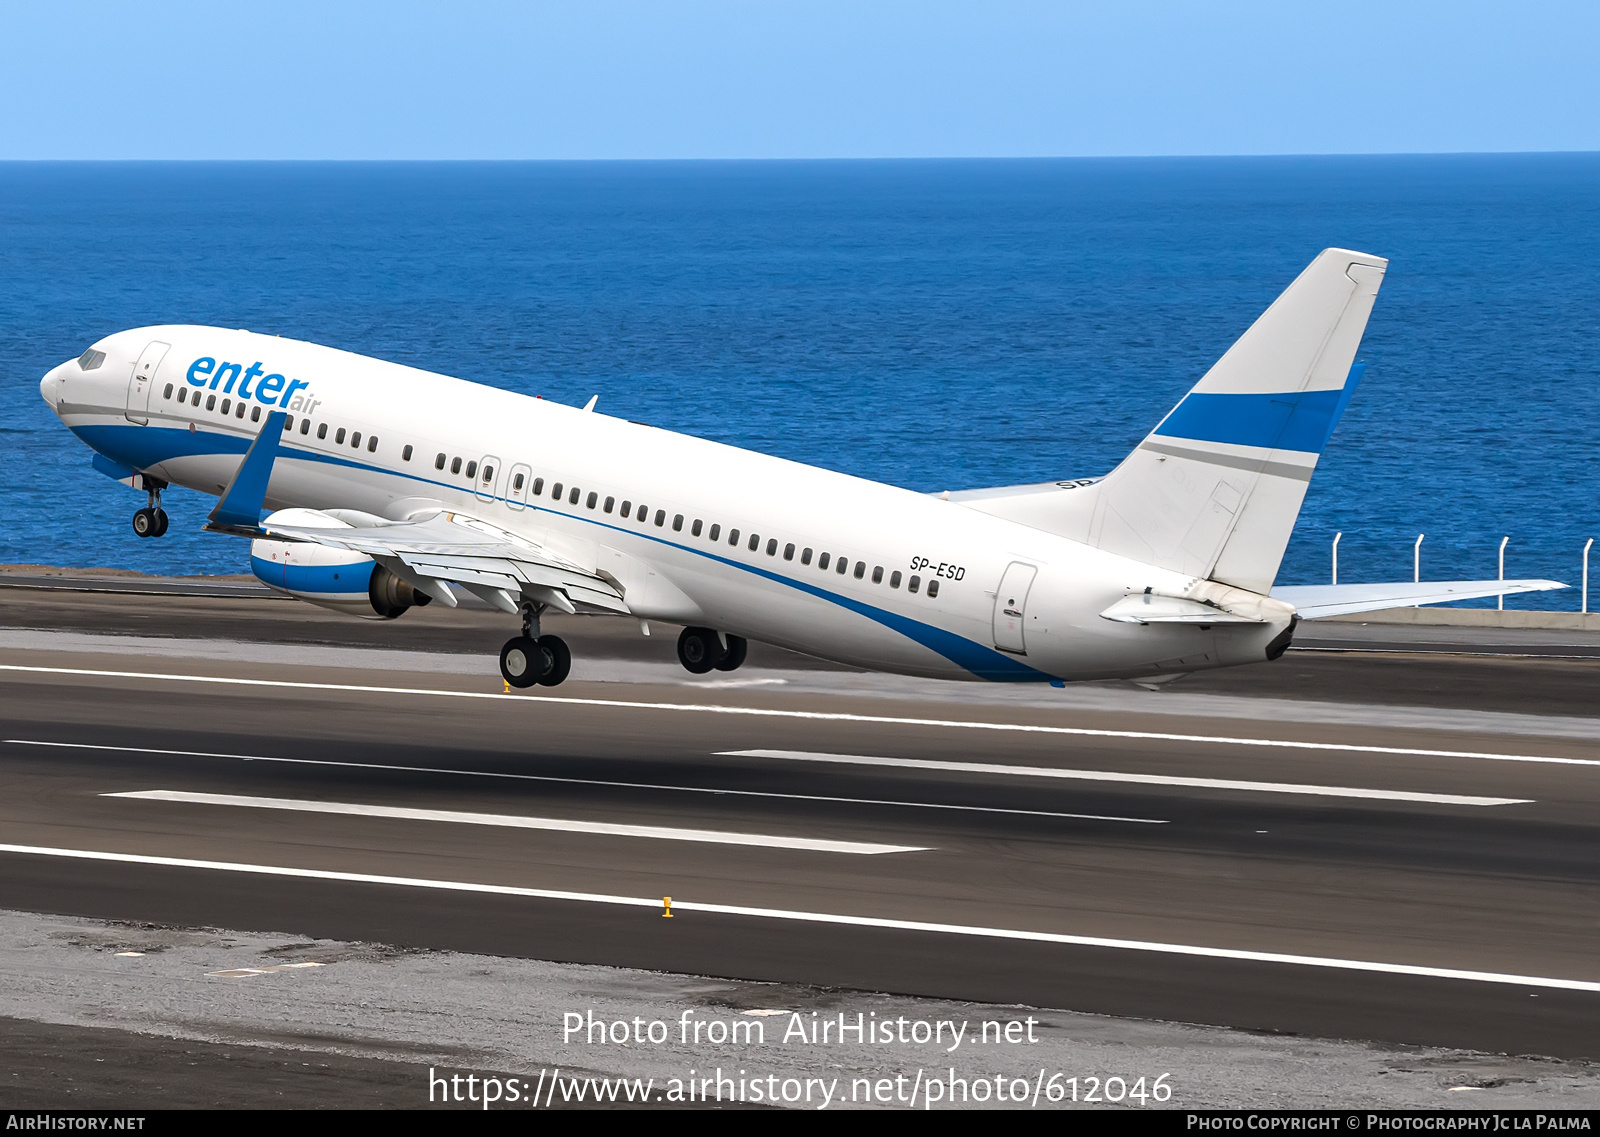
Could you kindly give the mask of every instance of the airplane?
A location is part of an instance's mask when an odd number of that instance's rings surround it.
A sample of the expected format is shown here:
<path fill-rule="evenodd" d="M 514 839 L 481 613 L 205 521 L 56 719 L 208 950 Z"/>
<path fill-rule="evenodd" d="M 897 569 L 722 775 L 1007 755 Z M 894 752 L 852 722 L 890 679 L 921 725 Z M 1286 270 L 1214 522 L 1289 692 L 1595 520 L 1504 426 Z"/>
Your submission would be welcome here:
<path fill-rule="evenodd" d="M 271 589 L 351 615 L 385 620 L 434 601 L 453 607 L 470 594 L 521 622 L 499 654 L 507 686 L 556 686 L 570 674 L 571 650 L 559 636 L 540 632 L 544 612 L 593 613 L 683 625 L 678 660 L 692 674 L 737 670 L 752 639 L 865 669 L 944 679 L 1052 683 L 1123 678 L 1154 688 L 1185 673 L 1281 658 L 1302 618 L 1566 587 L 1548 579 L 1274 587 L 1311 475 L 1365 368 L 1354 359 L 1388 261 L 1352 250 L 1325 249 L 1301 274 L 1118 466 L 1105 476 L 929 495 L 725 445 L 581 409 L 318 345 L 240 330 L 170 324 L 116 332 L 43 376 L 40 393 L 55 415 L 93 451 L 93 467 L 147 495 L 132 524 L 142 538 L 168 531 L 161 491 L 174 483 L 219 497 L 203 528 L 251 539 L 251 569 Z"/>

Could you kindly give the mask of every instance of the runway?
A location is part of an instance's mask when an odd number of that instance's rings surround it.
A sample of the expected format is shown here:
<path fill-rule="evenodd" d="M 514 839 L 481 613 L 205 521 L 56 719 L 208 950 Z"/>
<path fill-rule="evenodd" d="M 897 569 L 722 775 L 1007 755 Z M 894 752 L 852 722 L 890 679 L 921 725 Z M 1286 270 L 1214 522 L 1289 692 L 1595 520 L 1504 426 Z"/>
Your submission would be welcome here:
<path fill-rule="evenodd" d="M 1393 650 L 1290 653 L 1260 698 L 1242 676 L 1207 676 L 1168 695 L 1100 687 L 1060 692 L 875 679 L 767 649 L 737 674 L 699 680 L 666 664 L 675 629 L 570 620 L 576 680 L 542 693 L 507 693 L 491 669 L 504 618 L 473 611 L 371 626 L 266 598 L 75 595 L 9 588 L 0 593 L 0 834 L 0 907 L 92 917 L 240 929 L 1212 1024 L 1274 1032 L 1597 1059 L 1600 757 L 1591 699 L 1600 659 L 1530 659 L 1492 643 L 1482 653 L 1406 657 Z M 1464 675 L 1497 691 L 1473 705 L 1452 680 Z"/>

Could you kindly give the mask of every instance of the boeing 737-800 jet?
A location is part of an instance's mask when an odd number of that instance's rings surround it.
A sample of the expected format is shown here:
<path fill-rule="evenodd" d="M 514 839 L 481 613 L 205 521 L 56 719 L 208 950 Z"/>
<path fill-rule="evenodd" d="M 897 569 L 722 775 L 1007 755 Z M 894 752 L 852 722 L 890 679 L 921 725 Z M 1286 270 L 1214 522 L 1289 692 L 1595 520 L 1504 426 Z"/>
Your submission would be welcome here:
<path fill-rule="evenodd" d="M 1195 670 L 1275 659 L 1288 647 L 1297 618 L 1560 587 L 1544 580 L 1273 587 L 1315 464 L 1362 374 L 1354 357 L 1388 262 L 1367 254 L 1330 248 L 1317 258 L 1117 468 L 1101 478 L 927 495 L 702 440 L 531 397 L 303 342 L 205 326 L 155 326 L 115 333 L 44 376 L 40 391 L 56 415 L 94 451 L 95 467 L 148 495 L 133 524 L 142 537 L 166 532 L 160 492 L 171 483 L 220 496 L 205 528 L 250 538 L 253 572 L 273 589 L 358 616 L 392 619 L 412 606 L 472 594 L 522 622 L 500 653 L 506 683 L 558 685 L 571 668 L 566 643 L 539 630 L 544 611 L 604 613 L 683 624 L 678 656 L 691 673 L 739 667 L 750 638 L 864 668 L 941 678 L 1055 682 L 1122 677 L 1151 684 Z"/>

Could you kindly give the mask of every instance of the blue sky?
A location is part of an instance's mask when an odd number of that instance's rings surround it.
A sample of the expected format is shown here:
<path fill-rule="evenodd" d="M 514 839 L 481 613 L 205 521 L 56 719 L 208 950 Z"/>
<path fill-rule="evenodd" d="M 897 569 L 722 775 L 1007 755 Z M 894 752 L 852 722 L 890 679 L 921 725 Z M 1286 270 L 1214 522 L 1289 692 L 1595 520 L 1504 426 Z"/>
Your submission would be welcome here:
<path fill-rule="evenodd" d="M 759 2 L 411 3 L 53 3 L 1 5 L 0 159 L 275 159 L 758 158 L 1343 153 L 1600 149 L 1600 4 L 1563 2 L 1279 2 L 981 3 Z"/>

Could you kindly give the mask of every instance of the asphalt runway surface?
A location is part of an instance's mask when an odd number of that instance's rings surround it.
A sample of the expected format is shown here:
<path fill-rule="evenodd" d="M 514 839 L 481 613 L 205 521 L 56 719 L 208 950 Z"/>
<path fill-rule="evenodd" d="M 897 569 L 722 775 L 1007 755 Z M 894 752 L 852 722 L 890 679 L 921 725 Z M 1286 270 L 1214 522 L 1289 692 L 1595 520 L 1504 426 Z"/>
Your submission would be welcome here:
<path fill-rule="evenodd" d="M 1540 632 L 1508 646 L 1465 628 L 1409 653 L 1341 626 L 1335 652 L 1292 652 L 1281 663 L 1188 679 L 1166 711 L 1147 693 L 1051 705 L 1051 692 L 907 681 L 899 686 L 755 645 L 745 670 L 697 679 L 671 665 L 674 627 L 644 638 L 630 621 L 556 621 L 582 665 L 562 688 L 505 695 L 491 659 L 510 621 L 489 611 L 414 612 L 391 624 L 365 624 L 271 598 L 67 593 L 11 588 L 0 599 L 0 908 L 173 925 L 267 930 L 334 939 L 1218 1025 L 1253 1031 L 1599 1059 L 1600 961 L 1596 956 L 1600 723 L 1591 718 L 1600 662 L 1579 658 L 1592 646 L 1581 633 Z"/>

